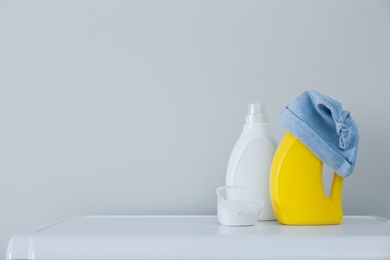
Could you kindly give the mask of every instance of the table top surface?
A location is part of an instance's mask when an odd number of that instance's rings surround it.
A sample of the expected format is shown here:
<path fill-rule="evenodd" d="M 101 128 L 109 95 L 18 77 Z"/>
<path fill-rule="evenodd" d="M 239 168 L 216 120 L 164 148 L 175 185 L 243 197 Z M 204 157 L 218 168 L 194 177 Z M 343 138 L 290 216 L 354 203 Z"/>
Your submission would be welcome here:
<path fill-rule="evenodd" d="M 265 259 L 272 256 L 276 259 L 307 259 L 320 255 L 328 257 L 344 259 L 363 256 L 373 259 L 384 257 L 390 259 L 390 221 L 381 217 L 369 216 L 345 216 L 341 224 L 337 225 L 311 226 L 289 226 L 280 224 L 276 221 L 259 221 L 255 226 L 241 227 L 229 227 L 220 225 L 216 216 L 79 216 L 67 218 L 25 234 L 14 236 L 10 241 L 6 259 L 158 259 Z"/>
<path fill-rule="evenodd" d="M 295 226 L 282 225 L 275 221 L 258 221 L 256 225 L 244 227 L 229 227 L 220 225 L 216 216 L 77 216 L 64 219 L 57 222 L 38 229 L 30 234 L 34 236 L 60 235 L 75 236 L 95 235 L 124 236 L 156 235 L 175 236 L 191 236 L 198 235 L 209 236 L 232 235 L 260 236 L 275 235 L 295 236 L 311 235 L 322 236 L 326 235 L 341 236 L 355 236 L 362 235 L 366 236 L 377 235 L 390 235 L 390 221 L 384 218 L 373 216 L 345 216 L 341 224 L 337 225 Z"/>

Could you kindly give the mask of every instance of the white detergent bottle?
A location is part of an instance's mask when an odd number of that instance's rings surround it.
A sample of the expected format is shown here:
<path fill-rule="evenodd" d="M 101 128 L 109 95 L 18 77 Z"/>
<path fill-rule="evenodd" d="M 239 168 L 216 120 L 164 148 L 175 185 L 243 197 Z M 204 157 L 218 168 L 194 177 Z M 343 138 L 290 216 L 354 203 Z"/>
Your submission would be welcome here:
<path fill-rule="evenodd" d="M 269 180 L 271 165 L 276 146 L 276 142 L 271 135 L 270 128 L 266 111 L 265 105 L 260 103 L 249 104 L 248 109 L 248 113 L 246 116 L 246 122 L 243 127 L 243 130 L 233 149 L 228 163 L 226 177 L 226 185 L 233 185 L 249 187 L 265 202 L 259 216 L 259 220 L 276 220 L 270 199 Z"/>

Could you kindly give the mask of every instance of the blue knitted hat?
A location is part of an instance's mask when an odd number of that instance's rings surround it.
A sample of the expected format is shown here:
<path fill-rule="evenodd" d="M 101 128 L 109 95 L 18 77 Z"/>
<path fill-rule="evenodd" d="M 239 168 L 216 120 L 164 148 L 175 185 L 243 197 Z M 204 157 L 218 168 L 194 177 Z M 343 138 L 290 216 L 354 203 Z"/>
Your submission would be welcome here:
<path fill-rule="evenodd" d="M 349 111 L 343 110 L 341 104 L 327 96 L 315 91 L 306 91 L 294 97 L 289 103 L 277 116 L 278 121 L 292 134 L 308 147 L 318 158 L 329 166 L 338 174 L 342 177 L 347 177 L 353 172 L 357 154 L 359 138 L 357 126 L 351 117 Z"/>

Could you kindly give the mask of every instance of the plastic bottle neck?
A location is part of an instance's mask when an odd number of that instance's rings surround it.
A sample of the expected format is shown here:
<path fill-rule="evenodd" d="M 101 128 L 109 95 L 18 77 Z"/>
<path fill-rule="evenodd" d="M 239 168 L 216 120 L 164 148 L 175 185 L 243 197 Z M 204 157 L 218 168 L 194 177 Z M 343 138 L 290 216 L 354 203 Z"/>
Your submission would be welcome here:
<path fill-rule="evenodd" d="M 247 114 L 246 117 L 246 121 L 245 119 L 246 124 L 268 124 L 268 118 L 266 114 Z"/>
<path fill-rule="evenodd" d="M 264 104 L 260 103 L 254 103 L 248 105 L 248 112 L 246 116 L 246 124 L 267 124 L 268 122 L 268 118 L 266 112 L 266 108 Z"/>

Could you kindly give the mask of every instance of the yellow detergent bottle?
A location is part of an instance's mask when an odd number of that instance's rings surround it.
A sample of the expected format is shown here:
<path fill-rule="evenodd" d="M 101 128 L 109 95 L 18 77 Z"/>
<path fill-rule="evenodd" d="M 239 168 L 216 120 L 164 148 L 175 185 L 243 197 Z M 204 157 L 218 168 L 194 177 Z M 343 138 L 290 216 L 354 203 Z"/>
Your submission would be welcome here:
<path fill-rule="evenodd" d="M 334 174 L 329 197 L 324 194 L 322 179 L 322 161 L 298 139 L 289 132 L 287 132 L 282 139 L 277 148 L 272 163 L 270 177 L 270 193 L 273 210 L 278 221 L 283 224 L 292 225 L 320 225 L 339 224 L 342 220 L 343 215 L 341 198 L 343 178 L 334 172 Z"/>

